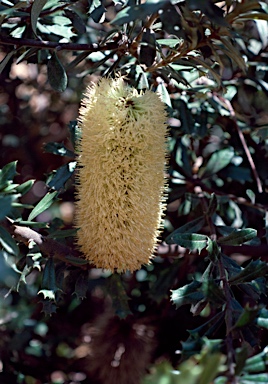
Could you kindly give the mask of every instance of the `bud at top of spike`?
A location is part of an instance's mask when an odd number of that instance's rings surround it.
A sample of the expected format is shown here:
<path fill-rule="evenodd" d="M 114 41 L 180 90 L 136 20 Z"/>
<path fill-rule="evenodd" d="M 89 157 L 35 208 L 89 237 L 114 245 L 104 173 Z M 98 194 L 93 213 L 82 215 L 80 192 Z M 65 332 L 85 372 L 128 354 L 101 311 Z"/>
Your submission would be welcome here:
<path fill-rule="evenodd" d="M 76 212 L 76 224 L 79 228 L 77 235 L 77 242 L 86 258 L 99 268 L 122 271 L 139 269 L 143 264 L 149 263 L 155 249 L 162 224 L 163 211 L 165 207 L 165 198 L 166 182 L 164 174 L 166 163 L 166 136 L 167 132 L 165 107 L 158 95 L 151 91 L 138 94 L 137 90 L 126 85 L 123 79 L 120 77 L 116 79 L 103 79 L 97 84 L 91 85 L 87 90 L 80 110 L 79 123 L 81 130 L 81 139 L 79 145 L 79 161 Z"/>

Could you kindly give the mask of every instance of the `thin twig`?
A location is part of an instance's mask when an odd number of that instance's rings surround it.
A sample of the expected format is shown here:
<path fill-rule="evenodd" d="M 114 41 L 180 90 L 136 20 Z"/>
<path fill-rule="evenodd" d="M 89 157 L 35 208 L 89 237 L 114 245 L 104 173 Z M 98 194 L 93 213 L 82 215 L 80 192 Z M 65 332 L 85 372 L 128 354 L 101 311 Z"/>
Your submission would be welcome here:
<path fill-rule="evenodd" d="M 257 171 L 252 157 L 247 144 L 244 136 L 237 123 L 237 118 L 236 120 L 235 112 L 230 101 L 220 96 L 217 96 L 227 105 L 232 117 L 235 127 L 244 150 L 246 155 L 254 177 L 257 185 L 258 192 L 262 194 L 263 190 L 262 184 Z"/>

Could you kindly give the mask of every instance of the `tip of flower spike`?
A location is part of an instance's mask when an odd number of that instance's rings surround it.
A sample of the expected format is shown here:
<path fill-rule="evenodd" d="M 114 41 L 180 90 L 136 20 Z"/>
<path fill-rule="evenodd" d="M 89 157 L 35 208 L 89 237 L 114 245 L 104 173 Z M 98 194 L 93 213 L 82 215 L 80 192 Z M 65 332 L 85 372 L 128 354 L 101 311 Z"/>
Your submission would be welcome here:
<path fill-rule="evenodd" d="M 167 152 L 166 138 L 167 134 L 165 106 L 156 94 L 151 91 L 146 91 L 140 94 L 133 88 L 127 86 L 122 78 L 114 79 L 101 79 L 99 83 L 92 85 L 88 88 L 80 110 L 79 122 L 82 132 L 80 147 L 76 210 L 76 224 L 80 229 L 77 234 L 77 243 L 87 259 L 91 261 L 96 267 L 110 270 L 133 271 L 150 262 L 156 248 L 163 224 L 163 214 L 166 203 L 166 180 L 165 176 Z"/>

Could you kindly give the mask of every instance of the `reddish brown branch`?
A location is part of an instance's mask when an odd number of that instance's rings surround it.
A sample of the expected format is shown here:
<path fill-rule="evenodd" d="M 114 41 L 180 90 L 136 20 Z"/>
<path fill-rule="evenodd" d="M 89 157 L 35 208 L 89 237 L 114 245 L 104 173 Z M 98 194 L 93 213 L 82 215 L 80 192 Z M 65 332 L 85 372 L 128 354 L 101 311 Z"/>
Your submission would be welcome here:
<path fill-rule="evenodd" d="M 86 51 L 90 53 L 92 52 L 105 51 L 115 50 L 122 49 L 122 45 L 120 48 L 120 42 L 111 42 L 104 45 L 100 45 L 95 43 L 91 44 L 64 43 L 54 42 L 35 39 L 30 39 L 16 38 L 0 35 L 0 44 L 7 45 L 12 45 L 16 47 L 33 47 L 41 49 L 51 49 L 59 51 L 61 50 L 74 51 Z"/>

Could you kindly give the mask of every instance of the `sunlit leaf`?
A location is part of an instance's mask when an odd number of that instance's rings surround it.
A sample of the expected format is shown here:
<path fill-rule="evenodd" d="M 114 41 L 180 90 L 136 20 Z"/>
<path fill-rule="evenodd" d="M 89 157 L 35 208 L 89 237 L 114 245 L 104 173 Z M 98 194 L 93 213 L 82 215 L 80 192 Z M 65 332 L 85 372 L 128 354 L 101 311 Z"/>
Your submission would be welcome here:
<path fill-rule="evenodd" d="M 233 148 L 227 148 L 223 149 L 213 153 L 209 159 L 209 160 L 205 168 L 200 173 L 201 178 L 206 178 L 211 176 L 227 166 L 231 161 L 234 156 L 234 152 Z"/>
<path fill-rule="evenodd" d="M 28 218 L 28 221 L 31 221 L 44 211 L 50 207 L 53 203 L 58 193 L 57 191 L 51 192 L 53 193 L 48 192 L 35 207 L 30 214 Z"/>
<path fill-rule="evenodd" d="M 195 304 L 200 301 L 204 299 L 204 295 L 202 291 L 200 289 L 202 285 L 203 284 L 195 280 L 193 282 L 175 290 L 171 290 L 171 299 L 176 306 L 176 308 L 178 308 L 183 305 L 188 304 Z"/>

